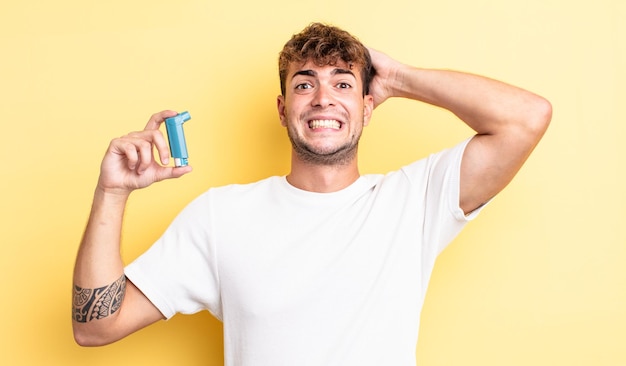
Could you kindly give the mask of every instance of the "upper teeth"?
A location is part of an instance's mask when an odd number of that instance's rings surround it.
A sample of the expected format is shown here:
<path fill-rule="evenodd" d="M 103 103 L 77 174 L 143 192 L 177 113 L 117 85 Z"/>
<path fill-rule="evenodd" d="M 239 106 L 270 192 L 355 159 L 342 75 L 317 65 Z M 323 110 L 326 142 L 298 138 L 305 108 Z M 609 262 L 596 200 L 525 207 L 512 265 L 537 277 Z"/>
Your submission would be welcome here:
<path fill-rule="evenodd" d="M 341 125 L 339 121 L 333 120 L 314 120 L 309 122 L 309 127 L 314 129 L 315 128 L 325 128 L 340 129 Z"/>

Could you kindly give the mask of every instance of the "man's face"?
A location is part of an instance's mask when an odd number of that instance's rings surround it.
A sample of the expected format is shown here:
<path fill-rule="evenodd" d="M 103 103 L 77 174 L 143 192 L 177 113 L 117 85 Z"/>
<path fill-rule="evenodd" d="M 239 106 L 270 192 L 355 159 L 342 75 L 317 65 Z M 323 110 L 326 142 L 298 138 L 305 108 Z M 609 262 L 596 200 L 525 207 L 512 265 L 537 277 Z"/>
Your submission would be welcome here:
<path fill-rule="evenodd" d="M 317 66 L 312 60 L 302 64 L 291 64 L 287 74 L 285 95 L 278 97 L 278 109 L 282 125 L 286 127 L 295 152 L 304 160 L 311 163 L 329 165 L 349 163 L 355 157 L 359 139 L 363 129 L 369 122 L 373 108 L 373 98 L 369 95 L 363 96 L 363 84 L 358 68 L 341 61 L 333 66 Z"/>

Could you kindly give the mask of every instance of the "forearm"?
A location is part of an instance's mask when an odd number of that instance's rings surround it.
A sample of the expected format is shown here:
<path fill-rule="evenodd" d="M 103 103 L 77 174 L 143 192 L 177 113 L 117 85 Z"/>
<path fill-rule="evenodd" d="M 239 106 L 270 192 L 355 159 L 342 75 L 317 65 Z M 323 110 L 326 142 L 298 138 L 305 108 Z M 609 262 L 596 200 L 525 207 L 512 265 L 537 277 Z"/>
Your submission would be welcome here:
<path fill-rule="evenodd" d="M 96 189 L 92 211 L 78 253 L 74 272 L 72 325 L 76 343 L 85 346 L 97 346 L 112 343 L 164 317 L 159 311 L 124 275 L 124 266 L 120 253 L 120 241 L 124 209 L 128 197 L 108 194 Z"/>
<path fill-rule="evenodd" d="M 120 305 L 124 295 L 126 282 L 123 272 L 123 263 L 120 253 L 120 241 L 123 215 L 127 197 L 113 194 L 108 194 L 98 188 L 94 195 L 94 200 L 89 219 L 77 256 L 74 270 L 73 285 L 73 318 L 75 322 L 85 323 L 113 315 Z"/>
<path fill-rule="evenodd" d="M 423 69 L 403 65 L 397 70 L 395 82 L 390 86 L 392 95 L 421 101 L 447 109 L 456 115 L 479 134 L 491 135 L 508 131 L 518 134 L 526 130 L 532 133 L 544 129 L 545 112 L 549 107 L 544 99 L 532 93 L 511 85 L 495 80 L 481 76 L 454 71 Z"/>
<path fill-rule="evenodd" d="M 96 189 L 90 215 L 77 256 L 74 273 L 74 283 L 83 286 L 101 286 L 106 283 L 114 282 L 123 272 L 123 264 L 120 253 L 120 244 L 123 216 L 128 196 L 107 193 L 100 189 Z"/>

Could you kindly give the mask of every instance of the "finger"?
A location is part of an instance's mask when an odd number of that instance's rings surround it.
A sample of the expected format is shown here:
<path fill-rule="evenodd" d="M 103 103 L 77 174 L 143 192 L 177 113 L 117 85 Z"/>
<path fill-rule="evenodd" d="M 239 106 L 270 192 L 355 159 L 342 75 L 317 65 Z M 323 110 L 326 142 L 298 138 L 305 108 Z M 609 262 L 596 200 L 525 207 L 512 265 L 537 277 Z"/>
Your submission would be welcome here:
<path fill-rule="evenodd" d="M 192 171 L 192 166 L 184 166 L 182 167 L 165 167 L 161 169 L 157 172 L 156 180 L 159 181 L 163 180 L 168 179 L 178 178 Z"/>
<path fill-rule="evenodd" d="M 153 142 L 158 153 L 161 163 L 165 165 L 169 164 L 170 154 L 170 150 L 165 138 L 160 130 L 155 130 L 153 134 Z"/>
<path fill-rule="evenodd" d="M 141 132 L 133 132 L 112 142 L 112 151 L 117 154 L 121 155 L 125 158 L 128 169 L 139 172 L 140 174 L 147 169 L 152 160 L 151 156 L 152 144 L 150 134 L 147 134 L 145 130 Z"/>
<path fill-rule="evenodd" d="M 139 156 L 135 144 L 128 142 L 124 142 L 119 148 L 120 152 L 124 155 L 127 161 L 127 167 L 131 170 L 135 170 L 139 160 Z"/>
<path fill-rule="evenodd" d="M 134 138 L 148 141 L 153 144 L 157 151 L 162 165 L 166 165 L 169 164 L 170 154 L 169 146 L 163 134 L 160 130 L 142 130 L 144 131 L 133 132 L 127 136 Z"/>
<path fill-rule="evenodd" d="M 144 140 L 138 140 L 136 143 L 136 150 L 138 154 L 139 158 L 137 169 L 137 173 L 141 175 L 148 169 L 153 162 L 153 154 L 152 143 L 148 141 Z"/>
<path fill-rule="evenodd" d="M 144 129 L 145 130 L 154 130 L 159 129 L 160 124 L 167 118 L 173 117 L 177 115 L 176 111 L 169 110 L 166 110 L 159 112 L 152 115 L 148 121 Z"/>
<path fill-rule="evenodd" d="M 193 170 L 191 166 L 187 165 L 189 166 L 177 167 L 173 167 L 171 173 L 170 178 L 178 178 L 184 175 L 189 173 Z"/>
<path fill-rule="evenodd" d="M 178 167 L 176 168 L 172 168 L 169 178 L 179 178 L 188 173 L 190 173 L 193 169 L 190 164 L 185 166 Z"/>

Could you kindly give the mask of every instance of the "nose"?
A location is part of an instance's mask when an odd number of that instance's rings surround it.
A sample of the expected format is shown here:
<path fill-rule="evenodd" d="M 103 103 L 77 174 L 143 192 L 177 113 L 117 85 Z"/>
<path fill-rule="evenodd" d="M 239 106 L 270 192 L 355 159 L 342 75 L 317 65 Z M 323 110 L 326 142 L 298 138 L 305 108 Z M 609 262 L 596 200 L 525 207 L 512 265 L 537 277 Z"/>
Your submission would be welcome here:
<path fill-rule="evenodd" d="M 323 85 L 319 85 L 316 89 L 314 96 L 311 102 L 313 107 L 322 107 L 322 108 L 336 104 L 333 97 L 331 87 Z"/>

